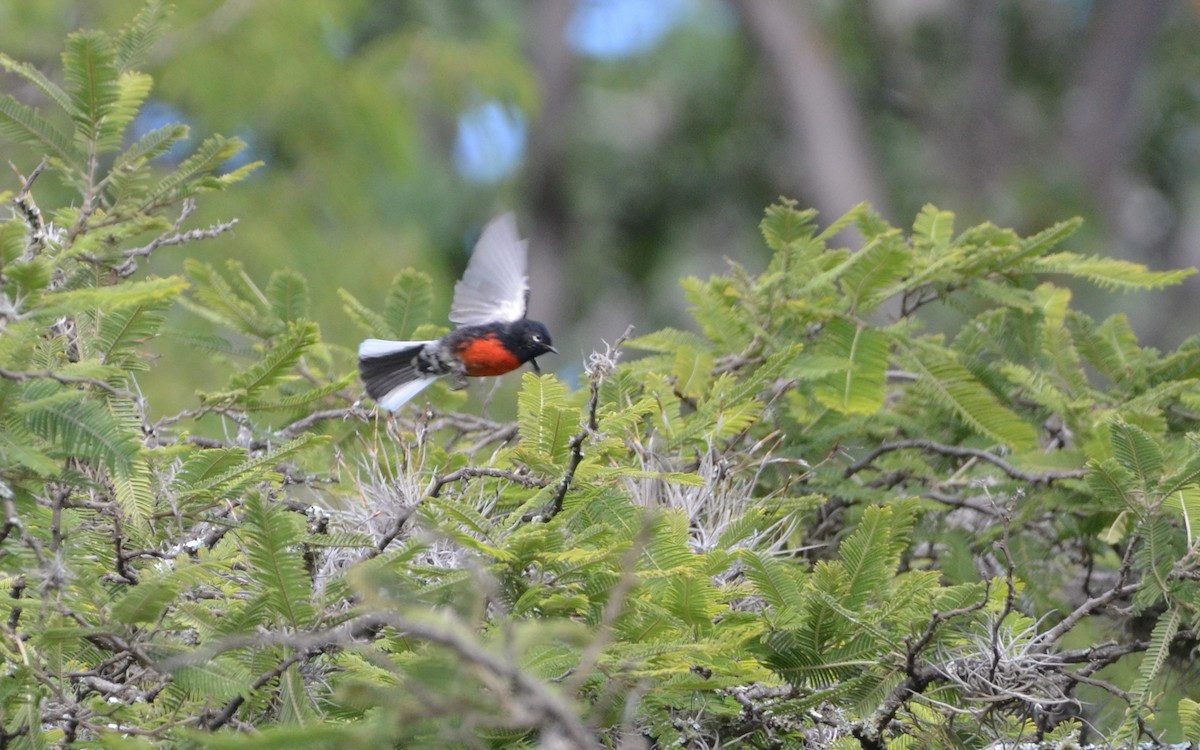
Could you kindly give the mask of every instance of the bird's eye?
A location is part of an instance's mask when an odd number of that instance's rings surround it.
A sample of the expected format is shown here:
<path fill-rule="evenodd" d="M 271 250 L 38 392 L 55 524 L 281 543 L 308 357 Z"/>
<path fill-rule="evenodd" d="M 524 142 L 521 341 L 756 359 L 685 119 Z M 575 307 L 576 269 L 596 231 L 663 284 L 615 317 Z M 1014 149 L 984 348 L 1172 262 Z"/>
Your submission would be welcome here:
<path fill-rule="evenodd" d="M 541 343 L 542 339 L 540 335 L 538 334 L 533 334 L 531 337 L 531 341 L 534 343 Z"/>

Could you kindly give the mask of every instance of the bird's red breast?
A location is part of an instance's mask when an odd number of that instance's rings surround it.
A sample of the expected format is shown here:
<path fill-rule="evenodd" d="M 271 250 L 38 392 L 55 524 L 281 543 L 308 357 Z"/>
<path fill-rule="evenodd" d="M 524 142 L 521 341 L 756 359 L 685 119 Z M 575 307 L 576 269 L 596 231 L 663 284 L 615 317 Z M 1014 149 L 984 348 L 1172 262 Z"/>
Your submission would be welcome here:
<path fill-rule="evenodd" d="M 455 348 L 455 353 L 463 363 L 467 374 L 473 377 L 502 375 L 518 368 L 522 365 L 521 359 L 509 349 L 495 332 L 464 341 Z"/>

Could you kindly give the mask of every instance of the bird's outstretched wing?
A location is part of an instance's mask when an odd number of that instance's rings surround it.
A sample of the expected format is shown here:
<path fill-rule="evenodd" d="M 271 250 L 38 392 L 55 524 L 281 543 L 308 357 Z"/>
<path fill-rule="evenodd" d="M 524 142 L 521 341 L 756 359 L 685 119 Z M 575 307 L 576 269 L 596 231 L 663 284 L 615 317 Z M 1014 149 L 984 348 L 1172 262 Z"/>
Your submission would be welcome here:
<path fill-rule="evenodd" d="M 456 285 L 449 319 L 460 326 L 515 321 L 525 317 L 528 286 L 526 274 L 527 258 L 527 241 L 519 238 L 513 213 L 506 213 L 488 222 L 476 245 L 463 277 Z"/>

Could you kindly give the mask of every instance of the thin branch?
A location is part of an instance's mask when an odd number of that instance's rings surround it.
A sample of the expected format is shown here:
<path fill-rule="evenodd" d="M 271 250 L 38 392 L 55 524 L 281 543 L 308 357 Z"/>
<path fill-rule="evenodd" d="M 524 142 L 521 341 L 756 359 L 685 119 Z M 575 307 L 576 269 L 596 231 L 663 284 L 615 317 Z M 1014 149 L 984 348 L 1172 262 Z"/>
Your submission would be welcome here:
<path fill-rule="evenodd" d="M 1084 602 L 1054 627 L 1037 637 L 1036 642 L 1042 649 L 1048 649 L 1071 630 L 1080 620 L 1116 600 L 1134 594 L 1139 587 L 1139 583 L 1126 584 L 1132 568 L 1134 550 L 1136 546 L 1136 539 L 1127 546 L 1118 574 L 1118 579 L 1110 589 Z"/>
<path fill-rule="evenodd" d="M 621 345 L 632 336 L 634 328 L 631 324 L 625 331 L 612 345 L 608 346 L 605 353 L 593 352 L 589 360 L 587 371 L 591 386 L 591 390 L 584 429 L 572 437 L 569 444 L 570 456 L 568 466 L 561 480 L 553 502 L 551 517 L 562 510 L 564 500 L 574 478 L 575 473 L 583 459 L 583 445 L 589 435 L 594 434 L 598 428 L 597 412 L 601 385 L 606 377 L 616 368 L 619 358 Z"/>
<path fill-rule="evenodd" d="M 48 158 L 44 157 L 27 178 L 23 176 L 12 162 L 8 162 L 23 183 L 19 192 L 12 200 L 12 204 L 25 223 L 28 231 L 29 242 L 21 257 L 23 261 L 31 260 L 41 249 L 45 248 L 50 237 L 43 217 L 30 192 L 33 183 L 48 165 Z"/>
<path fill-rule="evenodd" d="M 1070 680 L 1074 682 L 1100 688 L 1131 705 L 1135 702 L 1133 696 L 1129 693 L 1103 680 L 1098 679 L 1082 673 L 1064 672 L 1064 675 Z"/>
<path fill-rule="evenodd" d="M 198 240 L 214 238 L 221 234 L 231 230 L 238 224 L 239 219 L 235 218 L 225 222 L 219 222 L 203 229 L 199 228 L 180 233 L 160 236 L 146 246 L 126 250 L 123 254 L 127 259 L 148 256 L 161 247 L 179 245 Z"/>
<path fill-rule="evenodd" d="M 140 398 L 135 394 L 126 390 L 118 388 L 102 380 L 93 378 L 67 376 L 48 370 L 23 372 L 8 370 L 0 367 L 0 377 L 5 379 L 19 382 L 28 380 L 43 379 L 53 380 L 65 385 L 75 385 L 79 384 L 93 386 L 106 391 L 114 396 L 137 402 Z"/>
<path fill-rule="evenodd" d="M 443 476 L 435 476 L 431 481 L 425 493 L 426 497 L 435 498 L 439 496 L 442 489 L 445 485 L 476 477 L 486 477 L 504 479 L 529 488 L 543 488 L 549 483 L 541 478 L 506 470 L 487 467 L 473 467 L 469 466 L 461 468 Z"/>
<path fill-rule="evenodd" d="M 202 725 L 207 730 L 214 731 L 222 727 L 232 719 L 245 700 L 245 693 L 238 695 L 231 699 L 219 713 L 210 719 L 206 720 L 202 717 L 197 719 L 197 723 Z M 280 676 L 289 668 L 309 655 L 307 651 L 301 651 L 282 661 L 279 665 L 263 674 L 252 683 L 247 691 L 248 693 L 259 689 Z"/>
<path fill-rule="evenodd" d="M 988 606 L 989 594 L 986 589 L 983 597 L 976 603 L 942 613 L 934 610 L 923 633 L 915 641 L 911 636 L 906 639 L 905 678 L 879 706 L 869 718 L 855 723 L 851 732 L 865 750 L 884 750 L 887 744 L 883 736 L 883 731 L 891 722 L 899 711 L 910 698 L 923 692 L 927 686 L 943 674 L 935 667 L 917 664 L 920 654 L 929 646 L 941 624 L 949 620 L 971 614 Z"/>
<path fill-rule="evenodd" d="M 842 476 L 848 478 L 861 471 L 870 467 L 875 460 L 884 454 L 900 450 L 915 449 L 923 450 L 947 456 L 962 458 L 974 458 L 991 463 L 1013 479 L 1036 484 L 1049 484 L 1057 480 L 1083 478 L 1089 471 L 1085 469 L 1031 473 L 1019 469 L 993 453 L 984 450 L 940 443 L 935 441 L 922 439 L 906 439 L 880 445 L 861 459 L 847 467 Z"/>
<path fill-rule="evenodd" d="M 278 440 L 290 440 L 298 436 L 320 422 L 334 420 L 344 420 L 353 418 L 366 423 L 370 420 L 370 412 L 359 407 L 352 407 L 339 408 L 317 411 L 290 424 L 278 431 L 274 437 Z M 254 442 L 250 445 L 254 449 Z"/>
<path fill-rule="evenodd" d="M 120 278 L 130 277 L 138 268 L 138 258 L 148 257 L 162 247 L 185 244 L 194 241 L 214 238 L 233 229 L 239 223 L 236 218 L 226 222 L 219 222 L 206 228 L 181 231 L 183 223 L 196 209 L 195 201 L 189 198 L 183 202 L 180 214 L 172 228 L 172 233 L 161 234 L 145 246 L 124 250 L 122 256 L 126 260 L 112 270 Z"/>

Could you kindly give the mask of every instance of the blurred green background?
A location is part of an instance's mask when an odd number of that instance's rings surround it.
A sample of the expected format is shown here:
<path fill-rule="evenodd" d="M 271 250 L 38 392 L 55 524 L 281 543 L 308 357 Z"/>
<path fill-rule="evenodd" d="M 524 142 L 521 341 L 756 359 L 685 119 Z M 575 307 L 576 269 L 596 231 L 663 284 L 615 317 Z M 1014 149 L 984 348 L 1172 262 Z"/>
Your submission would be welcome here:
<path fill-rule="evenodd" d="M 726 256 L 758 271 L 767 259 L 756 229 L 764 206 L 783 194 L 820 209 L 826 222 L 861 200 L 871 200 L 888 219 L 907 224 L 926 201 L 959 212 L 961 225 L 987 219 L 1028 233 L 1077 213 L 1089 221 L 1069 249 L 1139 260 L 1155 268 L 1195 265 L 1200 242 L 1200 5 L 1181 1 L 1059 0 L 454 0 L 180 0 L 149 68 L 157 83 L 139 129 L 178 119 L 193 127 L 193 145 L 211 131 L 247 140 L 246 157 L 267 162 L 253 179 L 229 193 L 204 197 L 193 225 L 238 217 L 237 235 L 161 252 L 147 272 L 176 273 L 189 255 L 216 263 L 236 257 L 262 285 L 272 269 L 292 266 L 310 279 L 314 313 L 328 342 L 352 350 L 362 336 L 341 309 L 340 287 L 367 303 L 380 303 L 395 272 L 411 264 L 431 274 L 442 312 L 480 226 L 497 211 L 513 208 L 532 243 L 532 317 L 548 322 L 563 355 L 543 363 L 568 378 L 579 372 L 582 356 L 632 323 L 643 333 L 664 325 L 687 325 L 678 277 L 721 270 Z M 0 4 L 0 49 L 59 78 L 58 54 L 66 33 L 79 27 L 120 28 L 139 10 L 143 0 L 3 0 Z M 1195 330 L 1197 282 L 1171 292 L 1116 300 L 1150 343 L 1173 345 Z M 180 409 L 191 404 L 196 387 L 209 387 L 205 358 L 164 345 L 174 364 L 158 384 Z M 43 207 L 71 200 L 48 181 L 37 186 Z M 0 75 L 0 87 L 35 105 L 38 93 Z M 3 157 L 28 173 L 37 157 L 8 148 Z"/>

